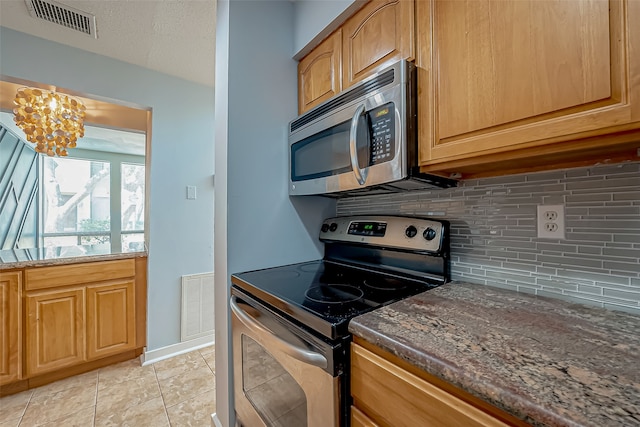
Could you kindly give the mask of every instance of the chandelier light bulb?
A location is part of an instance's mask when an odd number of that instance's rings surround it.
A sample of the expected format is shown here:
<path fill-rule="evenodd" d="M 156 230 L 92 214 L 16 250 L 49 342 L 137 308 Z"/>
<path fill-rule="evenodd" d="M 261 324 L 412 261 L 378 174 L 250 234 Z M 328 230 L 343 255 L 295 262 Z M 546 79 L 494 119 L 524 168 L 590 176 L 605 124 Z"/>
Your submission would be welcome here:
<path fill-rule="evenodd" d="M 41 89 L 25 87 L 18 89 L 14 102 L 15 107 L 13 111 L 15 124 L 24 131 L 27 140 L 35 145 L 35 151 L 50 156 L 67 156 L 67 148 L 76 148 L 76 141 L 84 136 L 84 130 L 85 106 L 74 98 L 63 94 Z"/>

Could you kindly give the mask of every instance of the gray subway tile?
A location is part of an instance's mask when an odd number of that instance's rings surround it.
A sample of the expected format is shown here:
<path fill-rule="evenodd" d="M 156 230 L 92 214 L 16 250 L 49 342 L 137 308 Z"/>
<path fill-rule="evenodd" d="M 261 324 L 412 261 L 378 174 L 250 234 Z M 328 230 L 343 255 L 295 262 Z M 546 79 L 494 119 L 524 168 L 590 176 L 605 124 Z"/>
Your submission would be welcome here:
<path fill-rule="evenodd" d="M 535 284 L 536 282 L 535 278 L 528 275 L 518 274 L 515 272 L 508 272 L 507 270 L 499 271 L 488 270 L 486 273 L 487 278 L 495 279 L 499 279 L 503 280 L 507 282 L 515 282 L 531 284 Z"/>
<path fill-rule="evenodd" d="M 629 301 L 640 302 L 640 292 L 628 291 L 618 290 L 620 289 L 603 288 L 603 296 L 613 297 Z"/>
<path fill-rule="evenodd" d="M 605 259 L 603 267 L 606 268 L 604 269 L 623 271 L 629 272 L 640 273 L 640 263 L 637 262 L 633 263 L 632 262 L 628 263 L 621 262 L 607 261 Z"/>
<path fill-rule="evenodd" d="M 618 233 L 613 236 L 613 238 L 614 242 L 623 243 L 627 243 L 636 244 L 640 243 L 640 235 L 634 234 L 628 234 Z"/>
<path fill-rule="evenodd" d="M 599 259 L 592 259 L 585 256 L 580 258 L 576 257 L 556 256 L 538 255 L 537 260 L 541 262 L 564 267 L 569 266 L 580 266 L 589 267 L 597 269 L 603 267 L 603 261 Z"/>
<path fill-rule="evenodd" d="M 593 281 L 591 282 L 613 283 L 621 285 L 625 285 L 629 284 L 629 277 L 624 277 L 616 276 L 608 273 L 600 272 L 587 272 L 583 270 L 559 269 L 557 273 L 559 276 L 582 280 Z"/>
<path fill-rule="evenodd" d="M 537 278 L 535 282 L 536 284 L 541 286 L 545 289 L 551 288 L 576 291 L 578 290 L 578 283 L 562 280 L 552 279 L 550 280 Z"/>
<path fill-rule="evenodd" d="M 611 207 L 596 207 L 588 209 L 590 215 L 600 215 L 611 216 L 626 215 L 637 216 L 640 212 L 640 207 L 636 206 L 637 207 L 631 206 L 627 207 L 617 206 Z"/>
<path fill-rule="evenodd" d="M 560 244 L 552 243 L 538 242 L 534 245 L 536 245 L 536 249 L 543 251 L 563 252 L 566 253 L 573 253 L 577 252 L 577 246 L 575 245 Z"/>
<path fill-rule="evenodd" d="M 607 176 L 612 175 L 618 175 L 628 173 L 636 173 L 639 171 L 640 163 L 621 163 L 621 164 L 601 166 L 589 168 L 590 175 L 594 176 L 603 175 Z"/>
<path fill-rule="evenodd" d="M 577 194 L 570 194 L 565 197 L 567 204 L 571 205 L 575 203 L 587 202 L 590 203 L 603 202 L 607 202 L 612 200 L 612 194 L 608 192 L 606 193 L 599 193 Z"/>
<path fill-rule="evenodd" d="M 636 259 L 636 264 L 640 258 L 640 250 L 636 250 L 628 248 L 615 248 L 605 247 L 603 250 L 603 254 L 606 256 L 613 257 L 632 258 Z M 640 269 L 640 265 L 638 265 L 639 270 Z"/>
<path fill-rule="evenodd" d="M 640 185 L 640 178 L 632 176 L 633 177 L 613 178 L 609 179 L 591 180 L 567 182 L 567 190 L 590 190 L 602 188 L 618 188 L 625 187 L 638 188 Z"/>
<path fill-rule="evenodd" d="M 615 191 L 612 191 L 613 200 L 616 201 L 623 201 L 627 200 L 634 201 L 640 201 L 640 191 L 626 191 L 618 192 L 614 190 Z"/>
<path fill-rule="evenodd" d="M 594 255 L 601 255 L 602 253 L 602 248 L 597 246 L 596 246 L 579 245 L 577 248 L 579 253 L 589 254 Z"/>
<path fill-rule="evenodd" d="M 596 295 L 603 295 L 603 288 L 599 286 L 590 285 L 582 284 L 578 284 L 578 286 L 577 291 L 580 293 L 584 293 Z"/>
<path fill-rule="evenodd" d="M 588 232 L 566 232 L 565 234 L 566 240 L 576 241 L 595 242 L 609 242 L 613 240 L 613 233 L 603 233 L 601 229 L 596 231 Z"/>

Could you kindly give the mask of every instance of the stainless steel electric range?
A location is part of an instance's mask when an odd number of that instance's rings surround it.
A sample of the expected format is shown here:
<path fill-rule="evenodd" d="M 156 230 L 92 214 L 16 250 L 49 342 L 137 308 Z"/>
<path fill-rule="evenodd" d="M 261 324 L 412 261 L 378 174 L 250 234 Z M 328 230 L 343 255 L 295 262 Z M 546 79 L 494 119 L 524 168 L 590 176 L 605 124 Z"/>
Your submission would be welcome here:
<path fill-rule="evenodd" d="M 232 275 L 231 297 L 235 407 L 238 426 L 261 426 L 320 427 L 349 425 L 349 341 L 348 323 L 353 317 L 449 282 L 449 226 L 446 221 L 422 218 L 389 216 L 333 217 L 324 221 L 318 234 L 325 245 L 324 259 L 241 273 Z"/>

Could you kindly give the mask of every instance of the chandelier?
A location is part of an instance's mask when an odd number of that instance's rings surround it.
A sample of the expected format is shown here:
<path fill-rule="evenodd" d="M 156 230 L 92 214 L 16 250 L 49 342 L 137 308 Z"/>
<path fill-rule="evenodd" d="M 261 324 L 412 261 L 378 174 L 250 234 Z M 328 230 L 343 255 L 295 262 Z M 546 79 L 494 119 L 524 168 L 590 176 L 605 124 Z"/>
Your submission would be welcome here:
<path fill-rule="evenodd" d="M 75 98 L 59 93 L 41 89 L 24 87 L 19 89 L 14 100 L 15 108 L 13 109 L 15 122 L 24 132 L 28 141 L 35 144 L 35 152 L 44 153 L 50 156 L 67 156 L 67 148 L 76 148 L 76 140 L 84 136 L 84 130 L 85 106 Z"/>

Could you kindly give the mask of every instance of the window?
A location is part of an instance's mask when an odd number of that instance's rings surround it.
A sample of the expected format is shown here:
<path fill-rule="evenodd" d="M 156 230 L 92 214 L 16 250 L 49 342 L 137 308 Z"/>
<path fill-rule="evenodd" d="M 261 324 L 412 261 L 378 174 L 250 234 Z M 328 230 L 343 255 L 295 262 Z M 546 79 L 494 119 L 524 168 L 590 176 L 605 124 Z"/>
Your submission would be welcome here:
<path fill-rule="evenodd" d="M 144 250 L 144 206 L 145 184 L 145 169 L 144 165 L 123 163 L 121 169 L 121 240 L 122 248 L 124 252 Z"/>
<path fill-rule="evenodd" d="M 42 169 L 41 232 L 43 247 L 53 247 L 82 245 L 88 254 L 100 254 L 116 252 L 131 252 L 144 250 L 145 167 L 143 163 L 134 163 L 135 156 L 112 153 L 101 153 L 75 149 L 74 154 L 91 158 L 64 158 L 40 156 Z M 144 157 L 139 160 L 144 163 Z"/>
<path fill-rule="evenodd" d="M 42 188 L 43 198 L 42 222 L 43 226 L 44 247 L 59 246 L 91 245 L 95 253 L 110 252 L 110 164 L 106 162 L 65 158 L 58 158 L 41 156 L 43 172 Z"/>

